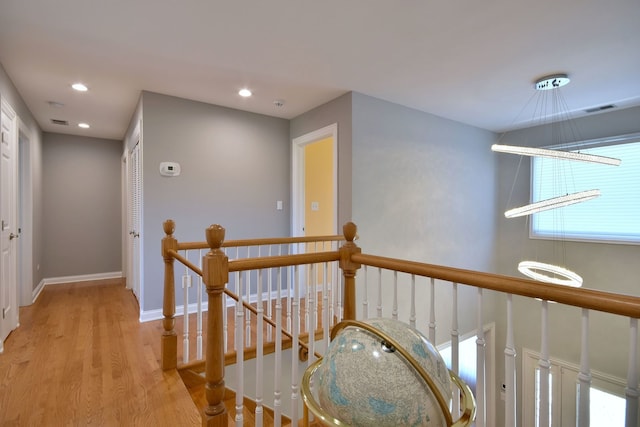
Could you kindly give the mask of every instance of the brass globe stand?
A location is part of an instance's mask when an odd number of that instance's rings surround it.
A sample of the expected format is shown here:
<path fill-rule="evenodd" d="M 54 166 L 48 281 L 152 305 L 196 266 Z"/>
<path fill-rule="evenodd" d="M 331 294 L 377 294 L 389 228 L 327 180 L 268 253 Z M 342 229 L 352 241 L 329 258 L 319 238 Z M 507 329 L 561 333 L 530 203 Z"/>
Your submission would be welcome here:
<path fill-rule="evenodd" d="M 453 371 L 449 371 L 450 379 L 460 392 L 461 400 L 462 415 L 454 421 L 450 412 L 447 401 L 437 388 L 432 378 L 407 350 L 389 335 L 367 323 L 351 320 L 344 320 L 333 328 L 331 335 L 332 342 L 338 332 L 347 327 L 352 326 L 365 330 L 395 348 L 422 378 L 437 401 L 444 418 L 447 427 L 463 427 L 470 426 L 475 418 L 475 400 L 469 387 Z M 305 406 L 305 420 L 309 419 L 307 410 L 312 413 L 321 424 L 328 426 L 347 426 L 348 424 L 328 414 L 314 398 L 311 388 L 311 382 L 315 373 L 322 363 L 322 358 L 318 360 L 308 367 L 302 378 L 301 390 Z"/>

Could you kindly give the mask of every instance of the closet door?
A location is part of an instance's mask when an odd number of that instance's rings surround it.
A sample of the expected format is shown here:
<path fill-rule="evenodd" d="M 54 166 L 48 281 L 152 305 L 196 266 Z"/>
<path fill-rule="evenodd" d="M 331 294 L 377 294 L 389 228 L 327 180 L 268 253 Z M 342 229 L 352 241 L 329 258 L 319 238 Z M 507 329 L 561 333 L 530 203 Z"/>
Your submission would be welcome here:
<path fill-rule="evenodd" d="M 129 176 L 128 178 L 129 188 L 129 255 L 128 272 L 127 276 L 128 280 L 128 285 L 137 297 L 140 304 L 142 307 L 141 300 L 140 286 L 141 276 L 141 246 L 140 241 L 141 219 L 141 188 L 141 171 L 140 144 L 139 141 L 131 151 L 129 157 Z"/>
<path fill-rule="evenodd" d="M 17 117 L 12 108 L 3 100 L 0 105 L 0 222 L 0 310 L 0 352 L 3 348 L 2 343 L 11 331 L 17 327 L 18 323 L 17 284 L 17 247 L 16 240 L 18 236 L 17 218 Z"/>

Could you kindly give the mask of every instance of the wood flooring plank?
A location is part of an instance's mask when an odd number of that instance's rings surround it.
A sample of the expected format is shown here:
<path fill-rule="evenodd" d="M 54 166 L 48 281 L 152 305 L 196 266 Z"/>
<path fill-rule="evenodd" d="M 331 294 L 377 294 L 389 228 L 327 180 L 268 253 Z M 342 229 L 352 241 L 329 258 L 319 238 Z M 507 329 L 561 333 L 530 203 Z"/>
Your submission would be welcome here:
<path fill-rule="evenodd" d="M 20 308 L 20 327 L 10 334 L 4 345 L 5 351 L 0 356 L 0 426 L 28 426 L 33 425 L 78 426 L 201 426 L 200 415 L 177 372 L 163 372 L 159 364 L 161 321 L 139 323 L 137 302 L 131 292 L 125 288 L 121 280 L 99 281 L 47 286 L 33 306 Z"/>

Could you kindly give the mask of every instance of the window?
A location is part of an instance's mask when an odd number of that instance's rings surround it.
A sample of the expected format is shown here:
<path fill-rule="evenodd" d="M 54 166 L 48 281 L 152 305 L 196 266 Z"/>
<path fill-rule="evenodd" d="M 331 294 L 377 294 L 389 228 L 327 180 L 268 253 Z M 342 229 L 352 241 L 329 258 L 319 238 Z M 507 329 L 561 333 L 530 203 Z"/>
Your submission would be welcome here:
<path fill-rule="evenodd" d="M 625 398 L 591 386 L 590 393 L 590 424 L 596 426 L 621 427 L 625 427 L 626 403 Z"/>
<path fill-rule="evenodd" d="M 485 412 L 486 417 L 485 424 L 489 426 L 496 425 L 495 417 L 496 415 L 494 410 L 487 410 L 486 408 L 495 408 L 497 394 L 493 391 L 496 390 L 495 377 L 495 350 L 494 346 L 495 338 L 495 324 L 486 325 L 484 330 L 485 350 L 485 384 L 483 393 L 485 397 Z M 471 389 L 474 395 L 478 397 L 477 382 L 477 346 L 476 341 L 477 337 L 473 332 L 459 337 L 459 370 L 458 375 Z M 448 368 L 451 369 L 451 360 L 452 356 L 451 341 L 436 346 L 439 352 Z"/>
<path fill-rule="evenodd" d="M 577 426 L 578 391 L 578 374 L 580 370 L 579 366 L 559 359 L 551 358 L 549 389 L 550 421 L 550 426 Z M 624 427 L 626 413 L 625 384 L 624 380 L 592 369 L 591 373 L 592 379 L 589 402 L 590 426 Z M 523 349 L 522 368 L 522 394 L 523 410 L 522 427 L 539 427 L 540 399 L 540 386 L 538 362 L 540 355 L 528 349 Z"/>
<path fill-rule="evenodd" d="M 640 222 L 638 218 L 640 211 L 640 133 L 613 138 L 596 140 L 573 144 L 568 150 L 622 159 L 621 165 L 617 166 L 536 157 L 532 157 L 531 180 L 532 203 L 570 193 L 594 189 L 600 190 L 601 196 L 585 202 L 533 214 L 531 222 L 531 238 L 555 238 L 569 240 L 605 241 L 619 243 L 640 243 Z"/>

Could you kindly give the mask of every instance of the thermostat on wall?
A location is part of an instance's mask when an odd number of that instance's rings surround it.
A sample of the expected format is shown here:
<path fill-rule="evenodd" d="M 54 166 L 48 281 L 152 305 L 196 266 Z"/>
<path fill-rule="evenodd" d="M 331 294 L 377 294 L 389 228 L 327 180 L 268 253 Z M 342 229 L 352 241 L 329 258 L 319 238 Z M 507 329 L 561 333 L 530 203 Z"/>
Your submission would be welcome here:
<path fill-rule="evenodd" d="M 176 162 L 161 162 L 160 165 L 159 169 L 162 176 L 173 177 L 180 175 L 180 164 Z"/>

